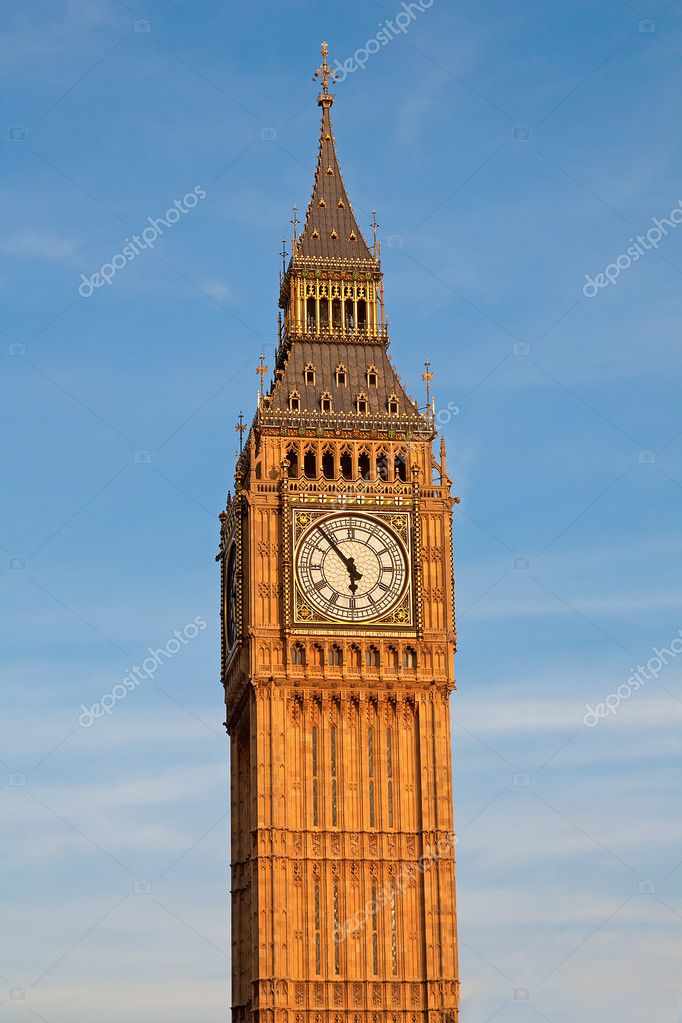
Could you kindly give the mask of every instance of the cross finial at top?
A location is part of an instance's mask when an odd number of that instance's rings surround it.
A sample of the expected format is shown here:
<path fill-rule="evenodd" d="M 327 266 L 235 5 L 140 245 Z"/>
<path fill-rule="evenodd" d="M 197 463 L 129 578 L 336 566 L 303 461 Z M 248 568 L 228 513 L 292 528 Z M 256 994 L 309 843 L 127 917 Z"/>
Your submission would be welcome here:
<path fill-rule="evenodd" d="M 321 42 L 322 63 L 314 73 L 313 80 L 320 78 L 322 83 L 323 96 L 331 98 L 329 91 L 328 84 L 331 79 L 333 83 L 336 79 L 336 72 L 327 64 L 328 49 L 328 45 L 326 41 Z"/>

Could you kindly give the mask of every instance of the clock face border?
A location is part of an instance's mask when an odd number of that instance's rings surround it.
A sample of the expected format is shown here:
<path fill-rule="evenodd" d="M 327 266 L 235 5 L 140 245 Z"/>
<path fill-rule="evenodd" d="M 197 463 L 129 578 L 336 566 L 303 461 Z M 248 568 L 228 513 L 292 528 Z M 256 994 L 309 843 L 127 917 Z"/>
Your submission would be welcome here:
<path fill-rule="evenodd" d="M 226 674 L 239 650 L 243 639 L 243 589 L 242 566 L 242 547 L 238 516 L 236 514 L 228 526 L 221 561 L 221 601 L 220 606 L 222 650 L 222 676 Z M 234 558 L 234 639 L 231 646 L 228 641 L 228 604 L 229 600 L 228 587 L 230 562 Z"/>
<path fill-rule="evenodd" d="M 336 633 L 390 631 L 401 635 L 406 631 L 413 633 L 416 627 L 415 602 L 415 574 L 413 568 L 413 514 L 407 510 L 369 508 L 365 505 L 335 508 L 323 507 L 291 507 L 291 607 L 288 625 L 294 629 L 322 629 L 326 632 Z M 298 577 L 297 567 L 299 547 L 306 534 L 319 522 L 343 518 L 349 515 L 378 523 L 394 535 L 405 556 L 406 581 L 396 604 L 383 614 L 360 621 L 352 621 L 325 614 L 308 600 Z"/>
<path fill-rule="evenodd" d="M 239 614 L 238 609 L 237 560 L 238 555 L 236 542 L 233 537 L 226 553 L 225 564 L 225 573 L 224 592 L 225 648 L 228 658 L 237 644 Z"/>

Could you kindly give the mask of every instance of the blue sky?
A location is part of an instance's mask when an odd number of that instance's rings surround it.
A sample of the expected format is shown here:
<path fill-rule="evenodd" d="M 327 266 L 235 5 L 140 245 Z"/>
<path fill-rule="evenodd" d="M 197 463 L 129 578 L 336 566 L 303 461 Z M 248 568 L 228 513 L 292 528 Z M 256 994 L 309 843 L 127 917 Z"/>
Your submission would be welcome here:
<path fill-rule="evenodd" d="M 679 206 L 682 4 L 677 0 L 435 2 L 336 88 L 335 130 L 345 181 L 363 228 L 378 208 L 393 356 L 415 394 L 427 351 L 455 489 L 459 691 L 453 700 L 463 1016 L 468 1023 L 548 1020 L 552 1023 L 673 1023 L 681 1017 L 680 665 L 674 657 L 636 690 L 630 671 L 680 635 L 682 446 L 680 337 L 682 238 L 675 225 L 590 299 L 582 287 Z M 257 355 L 274 347 L 279 239 L 290 231 L 291 206 L 306 207 L 315 163 L 318 114 L 311 76 L 326 38 L 332 61 L 353 59 L 401 7 L 386 0 L 233 4 L 182 0 L 30 0 L 5 6 L 0 40 L 2 197 L 0 346 L 5 424 L 1 588 L 5 626 L 2 803 L 6 914 L 0 975 L 0 1020 L 64 1022 L 224 1020 L 228 994 L 228 774 L 218 667 L 217 516 L 230 486 L 238 411 L 254 409 Z M 81 298 L 78 285 L 121 252 L 126 240 L 198 186 L 207 196 L 94 294 Z M 197 617 L 207 626 L 87 729 L 79 714 Z M 582 718 L 622 686 L 612 713 L 588 728 Z"/>

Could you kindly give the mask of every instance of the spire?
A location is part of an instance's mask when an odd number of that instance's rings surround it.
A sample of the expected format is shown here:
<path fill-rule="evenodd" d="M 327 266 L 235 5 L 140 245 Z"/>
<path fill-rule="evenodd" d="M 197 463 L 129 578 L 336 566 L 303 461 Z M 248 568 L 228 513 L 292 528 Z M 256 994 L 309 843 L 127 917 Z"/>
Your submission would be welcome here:
<path fill-rule="evenodd" d="M 335 73 L 327 63 L 328 43 L 322 42 L 323 62 L 313 76 L 322 80 L 322 91 L 318 98 L 318 104 L 322 109 L 322 115 L 318 158 L 312 196 L 307 210 L 305 224 L 294 254 L 306 257 L 374 260 L 357 223 L 343 183 L 336 152 L 330 110 L 335 98 L 328 89 L 329 80 L 334 81 Z"/>

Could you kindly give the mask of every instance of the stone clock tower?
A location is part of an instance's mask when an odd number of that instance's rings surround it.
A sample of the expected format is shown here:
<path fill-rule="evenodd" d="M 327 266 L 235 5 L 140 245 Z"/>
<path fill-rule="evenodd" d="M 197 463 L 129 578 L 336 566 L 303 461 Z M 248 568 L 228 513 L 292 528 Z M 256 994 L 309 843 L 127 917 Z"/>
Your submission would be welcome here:
<path fill-rule="evenodd" d="M 235 475 L 235 491 L 221 517 L 222 671 L 231 748 L 232 912 L 232 1013 L 237 1023 L 457 1023 L 458 995 L 450 718 L 455 642 L 451 523 L 453 503 L 442 441 L 437 462 L 433 411 L 408 397 L 389 354 L 379 245 L 369 248 L 358 226 L 340 174 L 332 126 L 327 47 L 323 44 L 320 140 L 312 195 L 300 236 L 295 222 L 292 257 L 282 273 L 279 301 L 283 316 L 271 383 L 261 359 L 261 396 Z"/>

